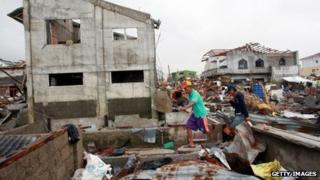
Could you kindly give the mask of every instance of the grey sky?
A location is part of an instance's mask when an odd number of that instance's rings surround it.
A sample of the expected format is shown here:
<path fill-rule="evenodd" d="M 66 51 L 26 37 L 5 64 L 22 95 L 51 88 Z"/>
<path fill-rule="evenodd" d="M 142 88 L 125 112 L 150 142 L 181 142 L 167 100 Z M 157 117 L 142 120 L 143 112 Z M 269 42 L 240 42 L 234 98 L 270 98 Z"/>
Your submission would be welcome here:
<path fill-rule="evenodd" d="M 248 42 L 258 42 L 269 47 L 281 50 L 299 50 L 300 57 L 302 57 L 319 52 L 320 33 L 320 1 L 316 0 L 201 0 L 197 1 L 193 0 L 109 0 L 112 2 L 149 13 L 156 19 L 160 19 L 162 23 L 160 30 L 161 35 L 157 52 L 159 63 L 166 73 L 167 67 L 169 63 L 172 71 L 186 69 L 192 69 L 201 72 L 204 66 L 200 61 L 202 55 L 209 50 L 213 48 L 230 48 L 237 47 Z M 0 5 L 0 58 L 2 58 L 14 60 L 24 58 L 24 38 L 22 25 L 7 17 L 6 14 L 21 5 L 22 0 L 1 0 Z"/>

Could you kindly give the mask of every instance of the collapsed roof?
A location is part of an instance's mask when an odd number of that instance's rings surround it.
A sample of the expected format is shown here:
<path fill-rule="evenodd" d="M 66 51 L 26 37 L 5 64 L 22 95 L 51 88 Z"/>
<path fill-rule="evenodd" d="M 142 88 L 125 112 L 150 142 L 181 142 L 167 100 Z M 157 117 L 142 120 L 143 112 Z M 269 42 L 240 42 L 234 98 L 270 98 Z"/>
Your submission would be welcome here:
<path fill-rule="evenodd" d="M 289 50 L 283 51 L 282 51 L 266 47 L 258 43 L 253 43 L 251 42 L 239 47 L 232 49 L 215 49 L 210 51 L 203 56 L 207 56 L 213 57 L 220 56 L 226 56 L 227 54 L 228 53 L 233 51 L 252 52 L 262 54 L 285 54 L 294 52 Z"/>
<path fill-rule="evenodd" d="M 19 60 L 21 61 L 11 61 L 5 60 L 0 58 L 0 68 L 19 68 L 19 67 L 23 68 L 25 65 L 25 61 Z"/>

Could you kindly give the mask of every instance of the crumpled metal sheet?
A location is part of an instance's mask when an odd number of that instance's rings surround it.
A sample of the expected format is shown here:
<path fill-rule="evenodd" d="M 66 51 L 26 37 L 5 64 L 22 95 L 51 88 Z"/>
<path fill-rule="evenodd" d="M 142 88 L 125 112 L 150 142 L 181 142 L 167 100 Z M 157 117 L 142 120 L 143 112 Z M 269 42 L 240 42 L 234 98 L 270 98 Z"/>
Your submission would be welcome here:
<path fill-rule="evenodd" d="M 32 135 L 0 135 L 0 163 L 1 163 L 11 156 L 13 154 L 21 150 L 27 146 L 31 144 L 37 140 L 40 136 Z"/>
<path fill-rule="evenodd" d="M 201 179 L 212 178 L 217 172 L 219 170 L 223 169 L 224 167 L 204 161 L 196 160 L 186 160 L 184 161 L 175 161 L 167 165 L 165 165 L 161 167 L 154 171 L 142 171 L 137 173 L 133 175 L 126 176 L 126 177 L 122 179 L 136 179 L 134 178 L 143 179 L 185 179 L 183 180 L 190 179 Z"/>
<path fill-rule="evenodd" d="M 233 141 L 226 149 L 228 153 L 234 153 L 238 154 L 241 158 L 246 159 L 251 163 L 253 163 L 253 162 L 259 153 L 265 151 L 266 147 L 266 145 L 265 144 L 261 142 L 257 142 L 254 137 L 251 128 L 246 123 L 242 123 L 236 127 L 237 133 Z"/>
<path fill-rule="evenodd" d="M 188 160 L 184 161 L 175 161 L 167 165 L 161 167 L 154 171 L 150 170 L 140 171 L 134 174 L 129 175 L 121 179 L 158 179 L 162 180 L 167 179 L 181 180 L 208 179 L 225 179 L 236 180 L 241 179 L 257 180 L 258 178 L 252 176 L 244 175 L 231 171 L 226 170 L 225 168 L 219 165 L 213 164 L 206 161 L 194 160 Z"/>
<path fill-rule="evenodd" d="M 232 170 L 231 169 L 226 159 L 226 157 L 222 150 L 220 148 L 216 148 L 215 147 L 211 148 L 209 152 L 210 154 L 210 156 L 214 156 L 220 160 L 220 162 L 222 162 L 225 166 L 226 168 L 227 166 L 228 170 Z"/>

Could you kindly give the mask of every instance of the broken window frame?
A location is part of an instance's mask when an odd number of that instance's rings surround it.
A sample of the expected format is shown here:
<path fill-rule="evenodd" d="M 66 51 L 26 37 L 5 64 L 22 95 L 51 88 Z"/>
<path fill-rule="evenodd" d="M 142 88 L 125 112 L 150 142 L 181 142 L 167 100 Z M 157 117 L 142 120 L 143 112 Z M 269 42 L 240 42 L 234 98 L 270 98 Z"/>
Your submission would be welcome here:
<path fill-rule="evenodd" d="M 114 71 L 110 72 L 111 79 L 111 83 L 114 84 L 134 83 L 144 83 L 145 79 L 144 71 L 142 70 L 130 70 L 128 71 Z"/>
<path fill-rule="evenodd" d="M 248 61 L 244 59 L 240 59 L 242 60 L 239 60 L 238 65 L 238 69 L 239 69 L 243 70 L 248 69 Z"/>
<path fill-rule="evenodd" d="M 131 41 L 138 40 L 139 36 L 138 35 L 138 28 L 134 27 L 128 27 L 124 28 L 112 28 L 112 35 L 113 41 L 127 41 L 125 40 Z M 115 38 L 115 33 L 120 33 L 115 31 L 120 31 L 118 30 L 123 30 L 123 32 L 124 38 L 119 39 Z M 135 35 L 130 35 L 130 38 L 128 38 L 129 36 L 128 30 L 131 30 L 129 29 L 135 30 Z"/>
<path fill-rule="evenodd" d="M 80 44 L 81 42 L 81 19 L 47 19 L 45 20 L 46 24 L 47 45 L 68 44 L 66 45 L 76 44 Z M 69 30 L 68 27 L 67 29 L 68 23 L 67 25 L 68 22 L 72 23 L 72 25 L 70 24 Z M 62 21 L 66 24 L 59 24 L 59 22 L 63 22 Z M 58 34 L 59 33 L 60 33 L 64 35 L 60 35 L 60 39 Z"/>
<path fill-rule="evenodd" d="M 69 86 L 82 86 L 83 84 L 83 73 L 81 72 L 76 72 L 72 73 L 52 73 L 48 74 L 49 84 L 50 87 Z M 73 81 L 71 82 L 67 82 L 67 80 L 69 77 L 69 81 Z"/>

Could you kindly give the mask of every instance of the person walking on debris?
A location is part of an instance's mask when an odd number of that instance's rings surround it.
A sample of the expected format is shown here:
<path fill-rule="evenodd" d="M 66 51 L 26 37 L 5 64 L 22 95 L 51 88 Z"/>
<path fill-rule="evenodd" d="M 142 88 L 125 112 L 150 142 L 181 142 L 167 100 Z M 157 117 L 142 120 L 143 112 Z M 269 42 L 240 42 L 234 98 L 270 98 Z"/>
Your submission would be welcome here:
<path fill-rule="evenodd" d="M 231 100 L 229 101 L 231 105 L 235 110 L 235 117 L 230 124 L 230 128 L 234 128 L 239 125 L 245 121 L 250 121 L 249 115 L 246 104 L 244 99 L 244 95 L 240 92 L 238 92 L 235 85 L 231 84 L 228 87 L 227 92 L 226 92 L 228 96 L 231 96 Z"/>
<path fill-rule="evenodd" d="M 187 133 L 189 145 L 190 147 L 194 147 L 195 145 L 193 141 L 193 137 L 192 130 L 196 131 L 199 130 L 206 134 L 210 131 L 208 127 L 208 121 L 207 117 L 208 113 L 206 109 L 202 98 L 199 93 L 194 89 L 192 87 L 192 82 L 190 81 L 184 81 L 182 85 L 182 87 L 185 92 L 188 96 L 189 102 L 186 106 L 182 107 L 179 108 L 180 111 L 185 111 L 190 108 L 192 107 L 192 113 L 189 118 L 186 125 L 187 129 Z"/>

